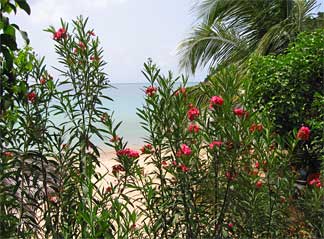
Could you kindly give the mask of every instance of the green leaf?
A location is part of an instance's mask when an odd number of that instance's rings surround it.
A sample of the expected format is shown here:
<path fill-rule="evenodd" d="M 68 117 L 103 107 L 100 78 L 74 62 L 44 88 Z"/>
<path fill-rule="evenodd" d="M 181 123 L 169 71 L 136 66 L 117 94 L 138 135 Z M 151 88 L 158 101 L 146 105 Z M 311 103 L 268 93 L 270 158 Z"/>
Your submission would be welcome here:
<path fill-rule="evenodd" d="M 1 45 L 5 45 L 6 46 L 11 50 L 18 50 L 16 41 L 14 37 L 8 34 L 2 34 L 1 33 L 0 38 Z"/>
<path fill-rule="evenodd" d="M 31 10 L 30 7 L 26 1 L 27 0 L 15 0 L 16 4 L 22 9 L 29 15 L 31 14 Z"/>
<path fill-rule="evenodd" d="M 29 40 L 27 32 L 19 30 L 20 33 L 23 39 L 25 40 L 26 44 L 29 44 L 30 42 L 30 40 Z"/>

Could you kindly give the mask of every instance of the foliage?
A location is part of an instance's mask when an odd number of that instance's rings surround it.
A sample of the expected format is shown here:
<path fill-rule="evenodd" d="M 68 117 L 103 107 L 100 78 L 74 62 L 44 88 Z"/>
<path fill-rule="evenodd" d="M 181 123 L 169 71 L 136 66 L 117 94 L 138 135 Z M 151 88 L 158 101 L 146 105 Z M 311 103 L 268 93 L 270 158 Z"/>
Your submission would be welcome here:
<path fill-rule="evenodd" d="M 161 74 L 159 68 L 150 60 L 144 66 L 143 73 L 149 84 L 145 91 L 145 104 L 137 111 L 148 136 L 140 153 L 127 147 L 127 142 L 117 133 L 121 123 L 113 121 L 113 114 L 105 106 L 111 99 L 105 94 L 111 86 L 104 71 L 103 51 L 93 29 L 87 28 L 87 19 L 79 17 L 70 25 L 62 21 L 60 28 L 49 27 L 47 31 L 52 34 L 61 68 L 56 69 L 61 74 L 59 79 L 53 79 L 44 64 L 44 59 L 38 59 L 28 47 L 17 53 L 13 66 L 22 91 L 17 90 L 23 100 L 15 100 L 13 109 L 0 116 L 0 125 L 3 136 L 0 169 L 0 235 L 9 238 L 186 238 L 297 238 L 305 231 L 310 238 L 323 236 L 323 226 L 320 221 L 323 212 L 322 203 L 324 190 L 318 174 L 300 191 L 294 187 L 296 175 L 290 163 L 301 144 L 307 146 L 309 134 L 307 130 L 298 139 L 290 134 L 284 138 L 273 132 L 273 126 L 265 113 L 256 111 L 256 107 L 250 100 L 252 85 L 242 91 L 247 81 L 235 67 L 224 67 L 206 84 L 199 85 L 199 90 L 207 97 L 198 108 L 188 95 L 186 77 L 174 77 L 171 72 L 166 76 Z M 100 161 L 101 149 L 98 140 L 117 151 L 111 168 L 104 168 Z M 313 102 L 313 107 L 322 103 L 323 99 L 319 94 Z M 296 220 L 293 210 L 301 214 L 302 220 Z M 58 114 L 64 121 L 59 123 L 56 118 Z M 308 212 L 301 213 L 304 208 Z"/>
<path fill-rule="evenodd" d="M 19 88 L 20 82 L 17 81 L 15 73 L 13 69 L 15 55 L 18 49 L 16 39 L 16 32 L 19 32 L 27 44 L 30 43 L 26 32 L 20 30 L 19 26 L 10 22 L 8 17 L 6 15 L 12 12 L 16 13 L 18 8 L 20 8 L 28 14 L 32 13 L 26 0 L 1 0 L 0 15 L 0 71 L 1 75 L 0 94 L 0 115 L 13 104 L 14 98 L 18 98 L 22 101 L 22 98 L 18 97 L 25 93 L 22 89 Z M 20 91 L 17 92 L 18 88 Z"/>
<path fill-rule="evenodd" d="M 273 120 L 277 131 L 281 134 L 285 135 L 293 129 L 299 127 L 303 124 L 310 126 L 313 129 L 312 138 L 308 145 L 309 158 L 319 158 L 321 153 L 323 141 L 323 115 L 321 110 L 322 100 L 324 94 L 323 67 L 324 54 L 323 41 L 323 30 L 319 30 L 311 33 L 301 33 L 295 43 L 290 45 L 286 54 L 276 56 L 258 57 L 250 61 L 251 85 L 250 84 L 252 94 L 250 98 L 251 102 L 256 102 L 256 110 L 261 111 L 268 112 L 269 117 Z"/>
<path fill-rule="evenodd" d="M 149 137 L 146 142 L 152 146 L 146 163 L 155 169 L 147 173 L 148 177 L 140 177 L 140 182 L 144 185 L 141 189 L 145 204 L 142 212 L 145 216 L 144 223 L 144 230 L 153 238 L 200 238 L 247 237 L 251 238 L 260 237 L 279 237 L 288 236 L 286 228 L 290 221 L 286 217 L 288 208 L 288 204 L 282 202 L 283 198 L 288 201 L 293 193 L 293 178 L 289 168 L 289 158 L 292 151 L 283 151 L 283 142 L 277 137 L 272 134 L 270 125 L 267 121 L 252 112 L 248 113 L 248 109 L 241 110 L 245 101 L 244 97 L 238 98 L 238 82 L 234 74 L 228 76 L 224 81 L 216 80 L 208 86 L 202 85 L 202 91 L 210 97 L 217 95 L 223 98 L 223 103 L 208 108 L 198 109 L 191 105 L 183 88 L 186 81 L 182 78 L 182 86 L 175 88 L 177 78 L 173 78 L 171 74 L 164 76 L 160 75 L 159 70 L 155 65 L 150 62 L 145 65 L 144 73 L 151 86 L 156 86 L 156 93 L 148 95 L 143 109 L 139 110 L 139 115 L 143 121 L 143 127 L 148 131 Z"/>
<path fill-rule="evenodd" d="M 316 0 L 278 0 L 272 1 L 260 0 L 256 1 L 242 0 L 204 0 L 198 2 L 196 8 L 198 15 L 198 23 L 188 38 L 181 42 L 179 49 L 179 54 L 181 57 L 181 66 L 194 73 L 198 66 L 204 66 L 209 65 L 215 67 L 220 64 L 242 63 L 253 54 L 257 54 L 266 55 L 270 53 L 279 53 L 286 49 L 289 42 L 293 41 L 298 33 L 313 27 L 317 28 L 319 24 L 312 24 L 310 12 L 315 7 Z"/>

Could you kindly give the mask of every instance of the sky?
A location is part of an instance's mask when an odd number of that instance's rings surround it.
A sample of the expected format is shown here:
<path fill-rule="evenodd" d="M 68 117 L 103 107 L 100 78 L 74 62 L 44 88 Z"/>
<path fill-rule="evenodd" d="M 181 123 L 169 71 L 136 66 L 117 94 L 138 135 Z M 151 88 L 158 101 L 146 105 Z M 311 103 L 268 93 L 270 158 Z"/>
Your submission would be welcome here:
<path fill-rule="evenodd" d="M 38 54 L 46 57 L 47 66 L 57 66 L 57 57 L 54 51 L 54 42 L 50 33 L 42 31 L 50 25 L 52 25 L 57 29 L 60 25 L 60 18 L 70 22 L 78 16 L 82 15 L 89 18 L 89 27 L 94 29 L 96 34 L 99 38 L 104 51 L 104 59 L 108 64 L 106 70 L 112 83 L 128 83 L 145 82 L 145 78 L 142 75 L 143 64 L 150 57 L 161 69 L 165 73 L 171 69 L 175 74 L 179 74 L 179 59 L 176 53 L 176 49 L 179 42 L 187 36 L 193 24 L 195 17 L 192 11 L 194 0 L 30 0 L 29 2 L 32 12 L 30 16 L 21 11 L 17 13 L 17 15 L 12 21 L 16 22 L 22 29 L 28 32 L 31 41 L 31 45 Z M 190 78 L 190 81 L 203 81 L 207 71 L 199 71 L 195 76 Z"/>
<path fill-rule="evenodd" d="M 39 56 L 45 56 L 46 60 L 47 66 L 57 66 L 57 57 L 54 51 L 54 42 L 51 34 L 43 31 L 46 28 L 51 25 L 57 29 L 60 25 L 60 18 L 70 22 L 78 16 L 82 15 L 89 18 L 89 28 L 94 28 L 104 50 L 104 59 L 108 64 L 106 70 L 112 83 L 129 83 L 146 82 L 141 73 L 144 63 L 149 57 L 160 66 L 162 72 L 166 72 L 171 69 L 175 74 L 179 74 L 179 58 L 176 54 L 176 50 L 179 43 L 187 36 L 191 29 L 195 20 L 195 15 L 192 10 L 192 8 L 196 0 L 30 0 L 29 2 L 32 12 L 30 16 L 21 11 L 11 20 L 16 23 L 24 30 L 28 32 L 31 41 L 31 45 Z M 199 69 L 195 76 L 190 76 L 190 81 L 203 81 L 208 70 Z M 324 0 L 317 0 L 320 6 L 313 11 L 324 11 Z M 48 68 L 53 75 L 56 76 L 55 70 Z"/>

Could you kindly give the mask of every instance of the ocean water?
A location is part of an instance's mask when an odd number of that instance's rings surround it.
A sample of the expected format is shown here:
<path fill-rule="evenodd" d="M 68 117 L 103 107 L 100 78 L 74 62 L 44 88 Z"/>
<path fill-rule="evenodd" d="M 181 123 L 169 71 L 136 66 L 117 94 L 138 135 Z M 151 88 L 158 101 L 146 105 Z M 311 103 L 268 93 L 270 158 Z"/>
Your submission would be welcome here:
<path fill-rule="evenodd" d="M 145 130 L 141 127 L 140 123 L 141 119 L 136 115 L 137 109 L 142 107 L 144 103 L 144 98 L 145 94 L 144 91 L 147 86 L 147 83 L 126 83 L 124 84 L 111 84 L 116 88 L 108 89 L 105 93 L 115 101 L 109 103 L 108 108 L 114 111 L 114 118 L 118 121 L 122 121 L 122 124 L 118 130 L 118 134 L 123 137 L 127 141 L 130 146 L 137 146 L 143 144 L 143 138 L 146 134 Z M 186 86 L 192 86 L 198 84 L 198 82 L 188 82 Z"/>
<path fill-rule="evenodd" d="M 136 113 L 138 108 L 142 108 L 143 104 L 144 104 L 145 90 L 148 85 L 147 83 L 124 83 L 114 84 L 112 83 L 113 88 L 106 89 L 103 93 L 113 99 L 113 101 L 104 100 L 103 102 L 104 106 L 110 110 L 109 114 L 113 113 L 113 118 L 116 124 L 121 121 L 122 123 L 118 129 L 117 134 L 124 139 L 124 142 L 127 141 L 129 147 L 133 147 L 137 148 L 144 144 L 144 139 L 146 135 L 146 131 L 140 126 L 141 119 Z M 91 141 L 104 150 L 108 149 L 102 140 L 94 136 Z M 54 121 L 58 126 L 59 124 L 67 121 L 67 118 L 61 114 L 54 117 Z M 188 82 L 186 86 L 192 86 L 199 83 L 197 82 Z M 108 141 L 110 139 L 104 139 Z"/>

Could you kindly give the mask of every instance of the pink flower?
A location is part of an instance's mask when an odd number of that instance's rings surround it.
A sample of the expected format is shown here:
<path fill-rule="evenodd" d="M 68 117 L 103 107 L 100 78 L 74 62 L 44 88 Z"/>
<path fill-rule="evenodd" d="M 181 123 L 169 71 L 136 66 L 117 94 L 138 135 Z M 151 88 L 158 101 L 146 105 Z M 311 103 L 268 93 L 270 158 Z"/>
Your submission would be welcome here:
<path fill-rule="evenodd" d="M 163 167 L 167 167 L 168 165 L 168 164 L 164 159 L 161 163 L 161 164 Z"/>
<path fill-rule="evenodd" d="M 255 168 L 258 169 L 259 169 L 260 166 L 258 161 L 256 161 L 254 165 Z"/>
<path fill-rule="evenodd" d="M 189 171 L 189 168 L 184 164 L 180 164 L 179 167 L 183 173 L 184 171 L 185 173 Z"/>
<path fill-rule="evenodd" d="M 245 117 L 243 116 L 248 117 L 249 113 L 242 108 L 235 108 L 233 111 L 236 116 L 241 117 Z"/>
<path fill-rule="evenodd" d="M 209 108 L 211 109 L 215 108 L 213 107 L 218 105 L 221 106 L 224 102 L 223 98 L 220 96 L 212 96 L 211 100 L 210 98 L 210 103 Z"/>
<path fill-rule="evenodd" d="M 46 79 L 45 78 L 41 78 L 40 80 L 40 84 L 44 85 L 46 83 Z"/>
<path fill-rule="evenodd" d="M 177 166 L 177 162 L 176 161 L 172 161 L 172 165 Z"/>
<path fill-rule="evenodd" d="M 181 150 L 182 154 L 189 156 L 190 155 L 192 151 L 191 151 L 190 147 L 185 144 L 182 144 L 181 146 Z"/>
<path fill-rule="evenodd" d="M 189 109 L 187 113 L 189 120 L 192 121 L 198 117 L 200 113 L 198 108 L 194 107 L 193 107 Z"/>
<path fill-rule="evenodd" d="M 86 47 L 86 46 L 83 42 L 79 42 L 78 44 L 79 48 L 83 49 L 83 51 Z"/>
<path fill-rule="evenodd" d="M 260 132 L 263 130 L 263 125 L 261 124 L 257 124 L 253 123 L 250 127 L 249 129 L 251 133 L 255 132 L 256 130 Z"/>
<path fill-rule="evenodd" d="M 215 148 L 213 147 L 216 146 L 220 148 L 223 143 L 222 141 L 214 141 L 210 143 L 209 146 L 209 147 L 211 150 Z"/>
<path fill-rule="evenodd" d="M 140 149 L 143 155 L 144 154 L 149 154 L 153 152 L 152 149 L 152 145 L 151 144 L 147 144 L 145 145 Z"/>
<path fill-rule="evenodd" d="M 27 97 L 28 101 L 31 101 L 29 102 L 34 103 L 36 99 L 37 96 L 35 92 L 32 92 L 28 93 Z"/>
<path fill-rule="evenodd" d="M 88 31 L 87 33 L 88 35 L 95 36 L 95 33 L 92 31 Z"/>
<path fill-rule="evenodd" d="M 134 158 L 135 159 L 139 157 L 139 153 L 138 152 L 128 148 L 124 149 L 117 151 L 117 156 L 125 156 L 130 158 Z"/>
<path fill-rule="evenodd" d="M 234 223 L 228 223 L 228 227 L 231 229 L 232 229 L 234 225 L 232 224 Z"/>
<path fill-rule="evenodd" d="M 14 154 L 11 152 L 6 151 L 2 153 L 4 154 L 3 155 L 7 157 L 13 157 Z"/>
<path fill-rule="evenodd" d="M 230 172 L 231 171 L 227 171 L 225 174 L 226 178 L 230 181 L 233 181 L 236 175 L 235 174 Z"/>
<path fill-rule="evenodd" d="M 319 188 L 323 187 L 322 186 L 320 179 L 320 175 L 319 173 L 315 173 L 311 175 L 310 175 L 308 179 L 308 182 L 310 186 L 315 185 L 315 187 Z"/>
<path fill-rule="evenodd" d="M 152 96 L 156 93 L 157 89 L 157 88 L 153 86 L 149 86 L 146 90 L 145 92 L 147 94 L 145 95 Z"/>
<path fill-rule="evenodd" d="M 198 133 L 200 129 L 198 124 L 193 123 L 189 125 L 188 130 L 190 132 Z"/>
<path fill-rule="evenodd" d="M 305 126 L 302 126 L 299 130 L 297 134 L 297 139 L 305 140 L 305 141 L 309 139 L 310 135 L 310 131 L 311 132 L 309 128 Z"/>
<path fill-rule="evenodd" d="M 66 38 L 67 34 L 66 35 L 66 30 L 63 28 L 59 28 L 58 31 L 55 32 L 53 36 L 53 39 L 58 41 L 62 39 L 62 38 Z"/>
<path fill-rule="evenodd" d="M 49 195 L 48 197 L 50 202 L 54 203 L 55 205 L 58 201 L 58 197 L 57 196 Z"/>
<path fill-rule="evenodd" d="M 182 87 L 180 88 L 175 92 L 175 96 L 178 96 L 180 93 L 184 95 L 186 94 L 186 88 Z"/>
<path fill-rule="evenodd" d="M 262 180 L 261 182 L 260 180 L 256 182 L 256 186 L 257 188 L 261 188 L 263 184 L 262 185 Z"/>

